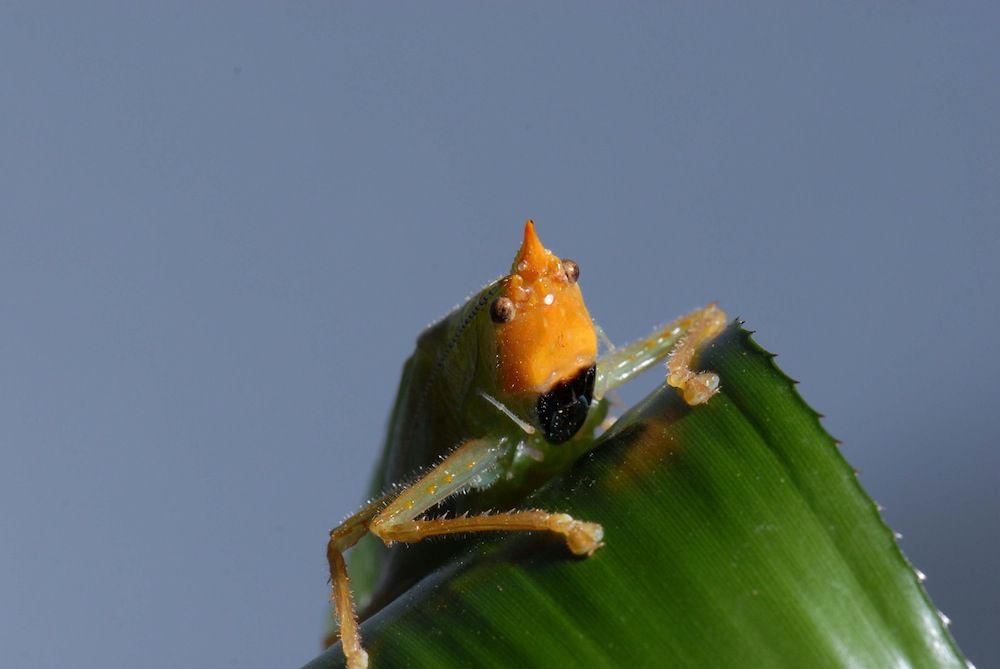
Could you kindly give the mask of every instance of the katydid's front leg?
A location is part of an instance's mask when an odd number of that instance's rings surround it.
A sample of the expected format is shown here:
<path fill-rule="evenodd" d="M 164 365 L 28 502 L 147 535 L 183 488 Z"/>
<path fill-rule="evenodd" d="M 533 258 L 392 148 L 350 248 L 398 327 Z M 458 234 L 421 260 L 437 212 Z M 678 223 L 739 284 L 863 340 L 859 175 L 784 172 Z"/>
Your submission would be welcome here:
<path fill-rule="evenodd" d="M 492 439 L 476 439 L 465 442 L 419 480 L 399 492 L 371 503 L 332 531 L 328 551 L 332 588 L 331 598 L 339 624 L 341 641 L 349 669 L 363 669 L 367 667 L 368 657 L 361 644 L 343 553 L 369 531 L 376 535 L 388 545 L 396 541 L 409 543 L 433 536 L 482 531 L 550 531 L 562 535 L 573 554 L 589 555 L 602 545 L 603 529 L 599 524 L 579 521 L 566 514 L 532 510 L 451 518 L 417 519 L 422 513 L 467 487 L 482 488 L 491 484 L 499 460 L 515 446 L 507 437 Z"/>
<path fill-rule="evenodd" d="M 332 589 L 331 600 L 348 669 L 365 669 L 368 665 L 368 657 L 362 645 L 345 561 L 343 553 L 358 542 L 368 531 L 374 531 L 375 522 L 387 512 L 394 516 L 405 513 L 415 516 L 467 486 L 481 486 L 486 475 L 505 451 L 507 444 L 502 441 L 473 440 L 465 443 L 417 482 L 400 491 L 395 491 L 371 502 L 331 531 L 327 552 Z M 335 637 L 326 639 L 329 645 L 336 641 Z"/>
<path fill-rule="evenodd" d="M 370 502 L 366 506 L 343 522 L 330 533 L 327 552 L 332 590 L 331 599 L 334 615 L 338 622 L 339 634 L 347 663 L 348 669 L 367 669 L 368 657 L 361 644 L 347 569 L 343 554 L 348 549 L 353 546 L 367 533 L 369 523 L 387 503 L 388 498 L 384 497 Z M 337 639 L 332 634 L 324 641 L 324 646 L 332 645 Z"/>
<path fill-rule="evenodd" d="M 713 303 L 686 315 L 659 329 L 650 336 L 609 352 L 599 360 L 594 393 L 595 397 L 601 398 L 609 391 L 623 384 L 663 359 L 667 358 L 667 383 L 680 390 L 685 401 L 691 406 L 707 402 L 719 389 L 719 376 L 712 372 L 697 372 L 690 367 L 700 348 L 724 329 L 727 315 Z"/>
<path fill-rule="evenodd" d="M 418 518 L 427 510 L 467 486 L 484 487 L 489 486 L 492 469 L 501 455 L 516 445 L 506 437 L 497 440 L 477 439 L 465 443 L 418 481 L 404 490 L 370 522 L 369 530 L 388 545 L 396 541 L 409 543 L 419 541 L 427 537 L 485 531 L 548 531 L 561 535 L 575 555 L 589 555 L 602 545 L 603 529 L 599 524 L 577 520 L 564 513 L 553 513 L 541 510 L 524 510 L 447 518 Z"/>

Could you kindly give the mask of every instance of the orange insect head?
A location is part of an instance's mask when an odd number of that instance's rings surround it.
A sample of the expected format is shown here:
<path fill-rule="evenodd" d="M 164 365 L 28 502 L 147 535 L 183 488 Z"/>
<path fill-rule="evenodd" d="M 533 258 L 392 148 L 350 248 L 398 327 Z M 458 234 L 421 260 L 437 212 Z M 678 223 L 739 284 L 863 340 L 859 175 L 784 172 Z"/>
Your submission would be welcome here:
<path fill-rule="evenodd" d="M 595 364 L 597 349 L 596 333 L 577 282 L 578 269 L 573 261 L 564 261 L 543 247 L 535 231 L 533 222 L 529 220 L 525 225 L 524 240 L 498 298 L 499 303 L 505 298 L 512 304 L 501 303 L 509 309 L 499 320 L 497 327 L 499 381 L 502 389 L 509 393 L 529 392 L 544 393 L 559 381 L 570 379 L 581 370 Z"/>

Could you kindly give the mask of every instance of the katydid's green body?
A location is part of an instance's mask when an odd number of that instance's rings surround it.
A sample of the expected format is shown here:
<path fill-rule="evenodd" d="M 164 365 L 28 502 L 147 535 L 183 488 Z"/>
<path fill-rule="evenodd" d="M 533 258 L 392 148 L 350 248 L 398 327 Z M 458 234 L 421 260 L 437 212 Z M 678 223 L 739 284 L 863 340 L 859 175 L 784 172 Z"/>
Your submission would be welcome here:
<path fill-rule="evenodd" d="M 698 310 L 637 342 L 598 357 L 596 332 L 576 281 L 581 271 L 574 261 L 561 260 L 542 246 L 529 220 L 523 243 L 509 274 L 493 282 L 422 334 L 404 368 L 381 459 L 372 484 L 372 501 L 332 531 L 327 551 L 333 588 L 332 601 L 349 668 L 367 668 L 368 658 L 359 636 L 352 592 L 359 593 L 366 614 L 372 614 L 460 548 L 461 541 L 423 542 L 425 538 L 488 531 L 544 531 L 562 537 L 571 553 L 588 557 L 603 545 L 603 528 L 598 523 L 547 510 L 517 508 L 528 495 L 591 448 L 608 412 L 605 393 L 667 357 L 667 383 L 679 389 L 690 406 L 707 402 L 718 390 L 718 375 L 692 370 L 698 347 L 722 330 L 726 315 L 714 305 Z M 343 552 L 361 542 L 351 556 L 351 586 Z"/>
<path fill-rule="evenodd" d="M 369 495 L 375 499 L 403 482 L 412 481 L 464 441 L 481 436 L 503 445 L 495 466 L 472 483 L 469 494 L 453 496 L 434 509 L 437 515 L 484 512 L 488 509 L 511 508 L 528 493 L 570 465 L 593 445 L 598 428 L 607 413 L 607 400 L 595 398 L 584 426 L 567 442 L 553 445 L 538 431 L 530 435 L 481 395 L 479 390 L 511 406 L 517 398 L 505 397 L 497 385 L 495 369 L 498 348 L 488 307 L 500 290 L 500 280 L 491 283 L 419 335 L 415 351 L 404 365 L 381 456 L 373 477 Z M 462 540 L 441 540 L 387 548 L 373 536 L 367 536 L 351 555 L 352 579 L 358 603 L 369 615 L 464 546 Z"/>

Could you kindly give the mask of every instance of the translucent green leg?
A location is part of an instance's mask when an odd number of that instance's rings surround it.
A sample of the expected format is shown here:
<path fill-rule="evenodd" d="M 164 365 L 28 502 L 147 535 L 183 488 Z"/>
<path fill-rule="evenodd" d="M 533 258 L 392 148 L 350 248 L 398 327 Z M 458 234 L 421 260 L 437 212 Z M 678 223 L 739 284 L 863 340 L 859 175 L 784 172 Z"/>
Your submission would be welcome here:
<path fill-rule="evenodd" d="M 396 541 L 414 542 L 433 536 L 482 531 L 527 531 L 544 530 L 562 535 L 573 554 L 589 555 L 600 547 L 603 531 L 600 525 L 576 520 L 568 515 L 535 510 L 434 519 L 418 518 L 425 511 L 468 485 L 476 485 L 476 479 L 485 476 L 498 458 L 509 447 L 506 441 L 471 440 L 463 445 L 418 481 L 404 490 L 370 522 L 369 530 L 388 544 Z"/>
<path fill-rule="evenodd" d="M 697 353 L 704 344 L 722 331 L 726 323 L 726 314 L 713 303 L 686 315 L 659 329 L 649 336 L 608 353 L 599 359 L 594 394 L 599 398 L 657 363 L 667 359 L 667 384 L 680 389 L 687 404 L 693 405 L 706 402 L 718 390 L 719 376 L 710 372 L 696 372 L 691 367 Z"/>

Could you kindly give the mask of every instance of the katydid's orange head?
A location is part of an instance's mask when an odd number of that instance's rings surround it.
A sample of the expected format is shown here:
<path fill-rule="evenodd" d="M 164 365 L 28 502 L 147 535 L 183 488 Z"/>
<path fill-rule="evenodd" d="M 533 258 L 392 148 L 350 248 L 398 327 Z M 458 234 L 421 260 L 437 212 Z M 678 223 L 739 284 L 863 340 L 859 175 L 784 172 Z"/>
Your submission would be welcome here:
<path fill-rule="evenodd" d="M 562 260 L 543 247 L 535 231 L 533 221 L 526 222 L 523 243 L 515 258 L 510 275 L 505 278 L 499 294 L 489 308 L 497 333 L 499 383 L 502 390 L 510 394 L 535 394 L 539 396 L 537 411 L 540 424 L 551 442 L 569 439 L 583 423 L 592 397 L 597 349 L 596 333 L 578 285 L 579 267 L 572 260 Z"/>

